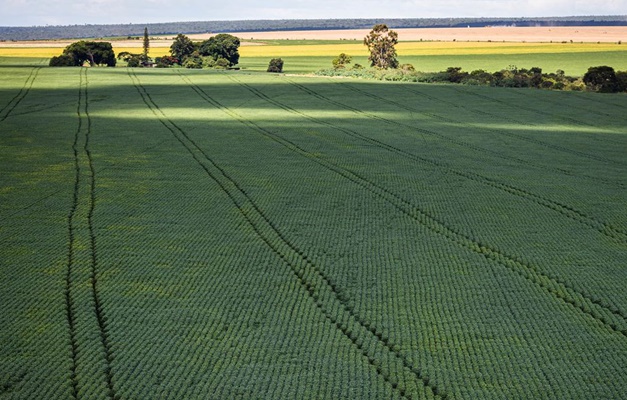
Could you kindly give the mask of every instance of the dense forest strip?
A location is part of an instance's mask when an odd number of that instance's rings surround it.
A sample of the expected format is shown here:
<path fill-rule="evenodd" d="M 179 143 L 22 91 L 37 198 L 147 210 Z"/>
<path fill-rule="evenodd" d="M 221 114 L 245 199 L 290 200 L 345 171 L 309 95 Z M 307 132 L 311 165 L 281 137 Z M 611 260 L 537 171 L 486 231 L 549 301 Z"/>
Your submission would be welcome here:
<path fill-rule="evenodd" d="M 312 154 L 291 141 L 258 125 L 254 122 L 245 118 L 232 111 L 233 115 L 246 125 L 257 127 L 256 131 L 272 140 L 338 174 L 367 190 L 376 196 L 381 198 L 402 212 L 430 230 L 467 249 L 480 254 L 489 259 L 515 272 L 531 282 L 541 287 L 554 296 L 602 323 L 607 327 L 627 337 L 627 316 L 624 312 L 569 285 L 558 277 L 544 273 L 541 268 L 475 239 L 453 227 L 449 226 L 415 204 L 403 198 L 363 176 L 319 156 Z"/>
<path fill-rule="evenodd" d="M 412 392 L 426 390 L 438 398 L 446 398 L 446 394 L 441 391 L 428 377 L 424 376 L 420 369 L 408 361 L 402 354 L 395 350 L 395 346 L 373 326 L 363 321 L 338 293 L 332 280 L 300 249 L 287 239 L 265 213 L 242 187 L 200 147 L 192 140 L 186 132 L 166 116 L 141 83 L 138 77 L 129 70 L 129 75 L 148 108 L 152 110 L 162 123 L 188 151 L 209 176 L 213 180 L 218 184 L 234 204 L 241 214 L 267 246 L 289 265 L 298 281 L 305 289 L 320 310 L 330 322 L 347 337 L 376 371 L 401 397 L 410 398 Z M 397 377 L 383 366 L 389 364 L 399 364 L 392 369 L 414 376 L 415 387 L 405 387 L 400 384 Z M 197 86 L 193 86 L 194 90 L 210 103 L 243 122 L 238 114 L 216 102 Z M 243 123 L 250 127 L 255 126 L 260 129 L 254 122 L 248 121 Z M 378 359 L 377 354 L 385 354 L 385 360 Z M 341 310 L 337 316 L 332 310 Z M 182 79 L 190 80 L 182 75 Z"/>
<path fill-rule="evenodd" d="M 489 186 L 532 201 L 568 217 L 576 220 L 610 238 L 623 244 L 627 244 L 627 233 L 611 224 L 588 215 L 572 206 L 558 202 L 510 184 L 501 182 L 479 174 L 468 171 L 457 170 L 441 161 L 428 159 L 367 136 L 353 130 L 336 126 L 327 121 L 307 116 L 305 117 L 320 124 L 330 126 L 349 135 L 371 143 L 409 159 L 442 168 L 457 175 Z M 416 131 L 440 137 L 445 136 L 436 132 L 372 114 L 326 97 L 298 83 L 291 81 L 293 85 L 314 96 L 337 106 L 386 123 L 406 127 Z M 254 94 L 276 105 L 280 103 L 256 91 Z M 280 107 L 303 116 L 303 114 L 282 103 Z"/>
<path fill-rule="evenodd" d="M 32 69 L 23 86 L 20 90 L 0 111 L 0 122 L 2 122 L 8 118 L 20 103 L 28 94 L 31 89 L 36 78 L 40 71 L 41 67 L 37 67 Z"/>

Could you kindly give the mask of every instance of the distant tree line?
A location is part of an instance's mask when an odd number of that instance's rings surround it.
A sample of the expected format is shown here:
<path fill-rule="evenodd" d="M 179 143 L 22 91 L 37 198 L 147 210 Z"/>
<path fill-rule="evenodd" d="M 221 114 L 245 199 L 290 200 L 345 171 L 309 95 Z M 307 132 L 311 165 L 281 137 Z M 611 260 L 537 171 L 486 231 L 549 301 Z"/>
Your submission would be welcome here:
<path fill-rule="evenodd" d="M 403 28 L 466 27 L 478 27 L 507 25 L 524 26 L 627 26 L 627 15 L 620 16 L 588 16 L 533 18 L 432 18 L 410 19 L 326 19 L 264 20 L 171 22 L 170 23 L 134 24 L 120 24 L 100 25 L 92 24 L 60 26 L 6 27 L 0 27 L 0 40 L 22 40 L 67 39 L 141 36 L 146 26 L 153 35 L 171 35 L 180 32 L 190 33 L 264 31 L 299 30 L 366 29 L 378 24 L 385 24 L 396 29 Z"/>

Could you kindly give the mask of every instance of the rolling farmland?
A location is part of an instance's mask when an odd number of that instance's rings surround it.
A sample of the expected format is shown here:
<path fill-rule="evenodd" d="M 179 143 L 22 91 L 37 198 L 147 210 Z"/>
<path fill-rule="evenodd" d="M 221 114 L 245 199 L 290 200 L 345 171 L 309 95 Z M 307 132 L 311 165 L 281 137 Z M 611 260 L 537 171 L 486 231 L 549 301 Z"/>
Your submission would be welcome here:
<path fill-rule="evenodd" d="M 286 398 L 311 399 L 556 399 L 625 398 L 627 387 L 627 141 L 627 96 L 463 86 L 408 84 L 248 73 L 181 70 L 18 67 L 3 66 L 0 78 L 0 305 L 0 398 L 127 399 L 147 398 L 250 399 Z"/>

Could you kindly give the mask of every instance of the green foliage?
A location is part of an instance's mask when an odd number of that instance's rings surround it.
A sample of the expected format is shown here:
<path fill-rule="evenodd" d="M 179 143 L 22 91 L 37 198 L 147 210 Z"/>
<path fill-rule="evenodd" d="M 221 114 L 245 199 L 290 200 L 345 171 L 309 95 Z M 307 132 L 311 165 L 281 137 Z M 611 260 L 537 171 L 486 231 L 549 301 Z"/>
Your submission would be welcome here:
<path fill-rule="evenodd" d="M 92 66 L 98 66 L 105 65 L 111 67 L 116 66 L 116 58 L 110 42 L 78 41 L 67 46 L 60 57 L 53 58 L 50 62 L 50 66 L 82 66 L 86 61 Z M 70 63 L 70 57 L 73 61 Z"/>
<path fill-rule="evenodd" d="M 170 52 L 173 57 L 183 62 L 184 62 L 187 57 L 191 56 L 194 51 L 196 51 L 196 47 L 189 37 L 183 34 L 178 34 L 170 47 Z"/>
<path fill-rule="evenodd" d="M 368 48 L 370 55 L 368 59 L 373 67 L 385 69 L 398 67 L 397 55 L 395 46 L 398 42 L 398 36 L 397 32 L 388 29 L 387 25 L 383 24 L 377 24 L 364 39 L 364 43 Z"/>
<path fill-rule="evenodd" d="M 180 64 L 180 60 L 177 58 L 171 56 L 165 55 L 161 57 L 156 57 L 155 62 L 157 68 L 165 68 Z"/>
<path fill-rule="evenodd" d="M 449 67 L 445 71 L 430 73 L 415 71 L 411 65 L 404 64 L 398 70 L 343 70 L 339 69 L 327 70 L 320 70 L 316 74 L 326 76 L 339 76 L 356 77 L 389 81 L 421 82 L 430 83 L 452 83 L 468 85 L 487 85 L 500 87 L 529 88 L 575 91 L 589 90 L 594 91 L 603 91 L 601 85 L 587 84 L 582 79 L 565 75 L 564 70 L 558 70 L 554 73 L 543 73 L 542 68 L 520 69 L 512 64 L 506 69 L 491 73 L 481 70 L 475 70 L 470 73 L 463 71 L 461 67 Z M 613 91 L 624 91 L 627 72 L 617 72 L 614 79 L 610 78 L 610 82 L 616 82 Z"/>
<path fill-rule="evenodd" d="M 199 69 L 203 68 L 203 59 L 197 51 L 195 51 L 185 58 L 182 64 L 183 67 L 190 69 Z"/>
<path fill-rule="evenodd" d="M 200 55 L 213 58 L 215 60 L 223 59 L 228 61 L 228 67 L 238 64 L 239 60 L 239 54 L 238 49 L 240 45 L 240 39 L 229 34 L 218 34 L 200 43 L 198 47 Z"/>
<path fill-rule="evenodd" d="M 146 63 L 150 61 L 149 57 L 150 39 L 148 33 L 148 28 L 146 27 L 144 28 L 143 45 L 143 51 L 141 59 L 142 62 Z"/>
<path fill-rule="evenodd" d="M 619 92 L 619 83 L 617 79 L 616 74 L 613 68 L 608 66 L 598 66 L 596 67 L 590 67 L 584 76 L 583 80 L 590 90 L 609 93 Z"/>
<path fill-rule="evenodd" d="M 283 69 L 283 65 L 284 63 L 282 59 L 280 58 L 274 58 L 270 60 L 267 70 L 267 72 L 277 73 L 281 73 Z"/>
<path fill-rule="evenodd" d="M 616 74 L 616 79 L 618 87 L 618 91 L 623 92 L 627 92 L 627 71 L 616 71 L 615 76 Z"/>
<path fill-rule="evenodd" d="M 122 52 L 118 54 L 117 59 L 122 60 L 127 63 L 127 67 L 140 67 L 142 64 L 143 56 L 142 54 L 138 54 L 127 52 Z"/>
<path fill-rule="evenodd" d="M 54 67 L 61 67 L 76 66 L 75 64 L 75 60 L 73 56 L 69 54 L 63 54 L 59 56 L 55 56 L 50 59 L 49 66 Z"/>
<path fill-rule="evenodd" d="M 332 64 L 334 69 L 343 69 L 347 66 L 346 65 L 351 63 L 352 59 L 352 57 L 351 56 L 344 53 L 341 53 L 338 57 L 332 60 Z"/>

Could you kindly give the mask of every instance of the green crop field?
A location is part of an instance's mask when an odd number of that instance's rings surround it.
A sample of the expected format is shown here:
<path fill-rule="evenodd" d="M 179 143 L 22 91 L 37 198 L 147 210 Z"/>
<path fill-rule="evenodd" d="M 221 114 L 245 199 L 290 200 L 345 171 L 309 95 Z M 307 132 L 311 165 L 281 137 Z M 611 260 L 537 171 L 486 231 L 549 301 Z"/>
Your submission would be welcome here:
<path fill-rule="evenodd" d="M 627 95 L 617 95 L 303 77 L 236 71 L 222 73 L 180 69 L 0 67 L 0 399 L 622 399 L 627 394 Z"/>

